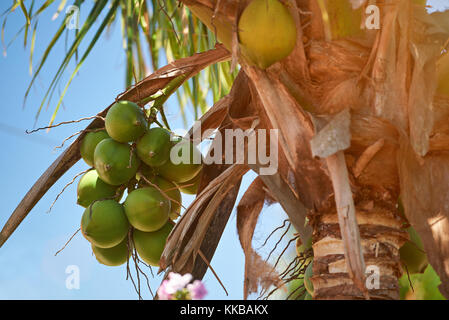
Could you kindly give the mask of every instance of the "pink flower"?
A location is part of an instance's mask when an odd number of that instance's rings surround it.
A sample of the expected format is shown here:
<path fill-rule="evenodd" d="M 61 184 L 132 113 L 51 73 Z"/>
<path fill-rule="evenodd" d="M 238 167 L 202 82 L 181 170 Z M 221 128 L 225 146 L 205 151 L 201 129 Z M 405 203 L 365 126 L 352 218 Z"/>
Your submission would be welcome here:
<path fill-rule="evenodd" d="M 192 279 L 192 275 L 188 273 L 184 275 L 181 275 L 177 273 L 170 272 L 168 276 L 168 281 L 165 287 L 166 292 L 169 294 L 175 294 L 178 290 L 182 290 L 183 289 L 189 284 Z"/>
<path fill-rule="evenodd" d="M 187 286 L 187 290 L 189 290 L 190 294 L 192 300 L 199 300 L 204 298 L 207 293 L 207 291 L 204 285 L 201 281 L 197 280 L 195 280 L 192 284 L 188 284 Z"/>
<path fill-rule="evenodd" d="M 157 292 L 158 298 L 161 300 L 170 300 L 172 299 L 172 295 L 167 292 L 167 288 L 168 280 L 164 280 L 159 288 Z"/>
<path fill-rule="evenodd" d="M 197 280 L 191 283 L 193 276 L 190 274 L 181 275 L 177 273 L 170 272 L 167 279 L 162 282 L 157 292 L 158 296 L 160 300 L 186 300 L 184 299 L 198 300 L 203 299 L 207 292 L 206 288 L 201 281 Z"/>

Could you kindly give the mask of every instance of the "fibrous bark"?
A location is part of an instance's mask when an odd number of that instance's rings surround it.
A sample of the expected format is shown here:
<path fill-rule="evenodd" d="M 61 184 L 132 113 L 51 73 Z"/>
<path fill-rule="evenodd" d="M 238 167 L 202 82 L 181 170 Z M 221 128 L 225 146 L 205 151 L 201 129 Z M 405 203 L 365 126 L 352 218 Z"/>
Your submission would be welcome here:
<path fill-rule="evenodd" d="M 356 205 L 356 215 L 359 226 L 361 243 L 366 267 L 370 270 L 374 265 L 379 271 L 379 287 L 368 290 L 370 299 L 399 299 L 398 279 L 402 273 L 399 255 L 399 249 L 408 238 L 407 233 L 402 229 L 404 221 L 395 212 L 388 208 L 382 207 L 382 203 L 376 202 L 369 204 L 368 208 L 362 203 Z M 338 222 L 336 209 L 316 216 L 312 223 L 314 229 L 313 240 L 314 260 L 312 281 L 314 285 L 314 299 L 365 299 L 365 294 L 354 283 L 351 279 L 345 262 L 344 247 Z"/>

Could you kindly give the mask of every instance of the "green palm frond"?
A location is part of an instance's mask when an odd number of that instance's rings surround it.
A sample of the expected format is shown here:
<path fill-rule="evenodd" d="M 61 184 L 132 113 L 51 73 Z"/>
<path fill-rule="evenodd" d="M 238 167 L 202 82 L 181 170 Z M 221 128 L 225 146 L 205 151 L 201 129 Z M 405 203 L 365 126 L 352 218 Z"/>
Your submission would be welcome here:
<path fill-rule="evenodd" d="M 124 81 L 126 88 L 143 79 L 150 73 L 168 62 L 213 48 L 216 42 L 214 34 L 210 31 L 184 6 L 173 0 L 95 0 L 86 19 L 80 28 L 76 30 L 75 35 L 50 84 L 35 115 L 37 120 L 45 104 L 50 105 L 53 101 L 53 96 L 71 61 L 75 60 L 76 66 L 59 97 L 50 120 L 50 125 L 54 120 L 72 81 L 100 38 L 106 35 L 111 27 L 118 19 L 122 26 L 123 47 L 126 66 Z M 42 3 L 31 0 L 17 0 L 0 16 L 2 28 L 1 34 L 4 51 L 23 31 L 25 47 L 30 46 L 29 69 L 32 77 L 24 97 L 24 105 L 31 89 L 47 61 L 48 56 L 54 49 L 64 32 L 69 32 L 67 24 L 72 17 L 66 15 L 50 41 L 37 64 L 33 67 L 34 51 L 36 39 L 39 34 L 38 21 L 42 14 L 50 10 L 55 11 L 51 19 L 56 19 L 70 5 L 84 8 L 88 4 L 83 0 L 62 1 L 47 0 Z M 185 82 L 176 92 L 181 116 L 186 121 L 186 108 L 191 107 L 196 118 L 206 111 L 209 97 L 216 101 L 228 93 L 236 72 L 230 73 L 230 62 L 224 62 L 206 69 L 195 77 Z M 25 23 L 7 45 L 5 44 L 4 33 L 8 16 L 13 13 L 21 11 Z M 89 42 L 87 48 L 78 61 L 78 53 L 81 43 Z M 94 30 L 94 23 L 101 18 L 101 24 Z M 31 33 L 31 41 L 27 40 Z"/>

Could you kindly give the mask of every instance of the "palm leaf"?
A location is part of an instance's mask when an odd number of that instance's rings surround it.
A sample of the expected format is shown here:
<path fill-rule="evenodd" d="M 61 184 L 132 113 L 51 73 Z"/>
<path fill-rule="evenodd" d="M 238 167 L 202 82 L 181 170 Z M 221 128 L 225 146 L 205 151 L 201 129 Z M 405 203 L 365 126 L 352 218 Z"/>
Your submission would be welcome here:
<path fill-rule="evenodd" d="M 30 83 L 25 93 L 24 100 L 24 104 L 25 104 L 30 90 L 35 80 L 40 72 L 48 57 L 48 56 L 59 39 L 65 29 L 65 21 L 63 21 L 55 34 L 44 52 L 41 59 L 39 64 L 38 65 L 36 72 L 32 78 Z M 83 0 L 78 0 L 74 3 L 79 5 Z M 40 109 L 38 112 L 39 113 Z"/>
<path fill-rule="evenodd" d="M 33 69 L 33 59 L 35 44 L 36 32 L 38 23 L 36 21 L 33 28 L 33 32 L 31 42 L 30 50 L 29 67 L 29 71 L 30 75 L 32 75 Z"/>
<path fill-rule="evenodd" d="M 82 27 L 75 31 L 75 36 L 44 95 L 36 114 L 37 121 L 44 105 L 49 106 L 70 61 L 75 60 L 77 72 L 92 51 L 104 31 L 102 27 L 100 34 L 96 33 L 91 40 L 86 40 L 86 35 L 97 18 L 107 9 L 106 15 L 108 19 L 102 21 L 109 29 L 117 17 L 121 17 L 126 64 L 125 77 L 125 86 L 128 87 L 145 77 L 148 65 L 154 70 L 158 69 L 161 62 L 171 61 L 213 48 L 216 42 L 214 34 L 185 7 L 172 0 L 119 0 L 119 5 L 114 1 L 99 0 L 94 3 Z M 2 26 L 1 35 L 4 51 L 24 31 L 24 46 L 30 45 L 30 71 L 32 77 L 24 95 L 24 107 L 30 90 L 64 31 L 67 31 L 66 26 L 67 17 L 63 20 L 51 39 L 35 67 L 33 65 L 35 40 L 38 35 L 38 20 L 41 14 L 48 10 L 54 10 L 53 19 L 57 18 L 68 4 L 68 0 L 46 0 L 33 11 L 34 0 L 30 4 L 29 11 L 25 8 L 24 1 L 15 0 L 13 4 L 1 15 L 5 16 Z M 207 110 L 209 96 L 216 101 L 228 93 L 236 73 L 229 73 L 229 67 L 226 63 L 218 67 L 214 66 L 185 83 L 176 94 L 182 118 L 186 119 L 184 112 L 187 105 L 191 105 L 196 118 Z M 14 12 L 17 8 L 21 8 L 26 21 L 9 43 L 5 46 L 4 31 L 8 15 Z M 52 113 L 50 123 L 53 122 L 70 84 L 74 78 L 72 73 Z M 78 62 L 78 52 L 80 44 L 89 41 L 88 49 L 83 55 L 82 59 Z M 79 8 L 85 0 L 75 0 L 71 3 Z M 33 23 L 31 40 L 28 44 L 31 25 Z M 108 1 L 110 6 L 106 8 Z M 66 35 L 66 41 L 70 38 Z"/>
<path fill-rule="evenodd" d="M 36 11 L 37 12 L 33 15 L 36 16 L 43 12 L 47 8 L 55 1 L 53 0 L 48 0 L 46 1 L 42 4 L 42 6 Z"/>
<path fill-rule="evenodd" d="M 6 50 L 7 48 L 5 43 L 4 34 L 5 27 L 7 22 L 7 18 L 5 18 L 2 24 L 1 33 L 1 41 L 3 49 L 3 55 L 6 55 Z"/>
<path fill-rule="evenodd" d="M 87 19 L 74 41 L 72 45 L 60 66 L 49 87 L 39 108 L 36 118 L 37 119 L 44 104 L 49 94 L 52 95 L 55 89 L 58 82 L 76 50 L 79 46 L 81 42 L 85 35 L 94 23 L 96 19 L 99 15 L 107 3 L 107 0 L 101 0 L 96 2 L 89 15 Z M 50 122 L 50 126 L 54 119 L 55 115 L 54 113 Z"/>
<path fill-rule="evenodd" d="M 23 12 L 26 18 L 26 23 L 24 27 L 25 28 L 24 39 L 24 47 L 26 47 L 27 43 L 28 33 L 31 22 L 30 16 L 32 12 L 34 4 L 34 0 L 33 0 L 30 7 L 29 12 L 29 14 L 25 6 L 22 1 L 21 7 Z"/>
<path fill-rule="evenodd" d="M 93 39 L 80 60 L 71 76 L 62 93 L 60 97 L 57 105 L 50 121 L 50 124 L 53 123 L 60 106 L 67 91 L 67 90 L 71 83 L 75 75 L 76 75 L 92 49 L 103 32 L 110 20 L 113 15 L 119 4 L 119 1 L 115 1 L 107 15 L 104 19 L 93 38 Z"/>
<path fill-rule="evenodd" d="M 56 12 L 55 13 L 52 18 L 52 20 L 56 20 L 60 13 L 62 11 L 66 4 L 67 0 L 61 0 L 61 1 L 58 7 Z"/>

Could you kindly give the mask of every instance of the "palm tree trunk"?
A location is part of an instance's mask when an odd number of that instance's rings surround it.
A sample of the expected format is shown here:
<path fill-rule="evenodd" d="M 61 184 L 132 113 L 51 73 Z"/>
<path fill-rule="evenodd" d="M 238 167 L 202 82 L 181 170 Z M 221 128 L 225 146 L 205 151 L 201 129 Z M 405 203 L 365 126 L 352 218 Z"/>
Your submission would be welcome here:
<path fill-rule="evenodd" d="M 407 239 L 407 234 L 403 229 L 404 222 L 397 212 L 396 208 L 392 208 L 379 201 L 360 199 L 356 204 L 356 215 L 359 226 L 362 246 L 367 272 L 366 286 L 371 299 L 399 299 L 398 279 L 402 273 L 399 255 L 399 249 Z M 313 239 L 314 260 L 312 281 L 314 286 L 314 299 L 324 300 L 331 299 L 364 299 L 365 297 L 362 291 L 354 285 L 348 274 L 336 209 L 334 208 L 327 212 L 311 217 L 311 223 L 314 230 Z"/>

